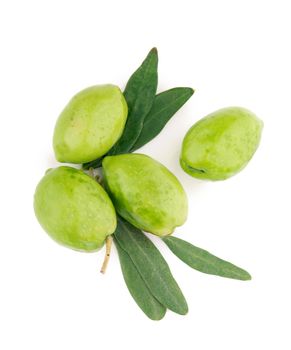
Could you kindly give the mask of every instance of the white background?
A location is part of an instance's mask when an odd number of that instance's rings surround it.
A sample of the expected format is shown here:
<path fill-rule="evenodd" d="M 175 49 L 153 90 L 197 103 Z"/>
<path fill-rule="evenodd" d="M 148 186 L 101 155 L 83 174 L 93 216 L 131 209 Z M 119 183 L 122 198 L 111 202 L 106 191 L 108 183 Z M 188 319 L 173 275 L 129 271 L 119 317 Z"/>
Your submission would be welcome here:
<path fill-rule="evenodd" d="M 290 40 L 291 27 L 289 1 L 206 1 L 143 1 L 92 1 L 23 1 L 3 0 L 0 6 L 0 28 L 1 180 L 0 185 L 1 217 L 0 266 L 0 348 L 4 350 L 17 349 L 159 349 L 239 350 L 252 349 L 290 349 L 290 270 L 291 264 L 290 241 L 290 172 L 291 130 L 290 99 L 291 65 Z M 157 238 L 153 238 L 167 260 L 188 301 L 190 311 L 186 317 L 169 312 L 161 322 L 150 321 L 138 308 L 125 287 L 115 249 L 106 276 L 99 273 L 104 251 L 94 254 L 78 253 L 57 245 L 42 230 L 34 216 L 32 203 L 35 186 L 48 167 L 56 166 L 52 150 L 52 134 L 56 118 L 73 94 L 88 86 L 103 83 L 114 83 L 123 88 L 128 78 L 154 45 L 159 49 L 159 91 L 180 85 L 194 87 L 196 92 L 189 102 L 169 123 L 160 136 L 140 151 L 161 161 L 179 177 L 189 195 L 190 213 L 187 223 L 175 234 L 250 271 L 254 279 L 248 283 L 200 274 L 180 262 Z M 182 139 L 189 127 L 200 118 L 217 109 L 230 105 L 240 105 L 253 110 L 265 123 L 261 145 L 251 162 L 240 174 L 224 182 L 202 182 L 189 177 L 179 167 L 178 160 Z"/>

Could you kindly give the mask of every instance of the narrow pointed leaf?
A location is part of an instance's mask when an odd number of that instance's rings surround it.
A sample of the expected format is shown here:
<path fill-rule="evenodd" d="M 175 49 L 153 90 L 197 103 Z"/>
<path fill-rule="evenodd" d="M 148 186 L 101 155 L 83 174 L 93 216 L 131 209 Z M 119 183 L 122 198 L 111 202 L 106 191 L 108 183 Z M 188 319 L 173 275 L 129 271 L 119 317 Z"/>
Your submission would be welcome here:
<path fill-rule="evenodd" d="M 231 263 L 221 259 L 213 255 L 207 251 L 197 247 L 185 241 L 173 236 L 163 237 L 163 240 L 172 252 L 180 259 L 188 265 L 193 268 L 199 271 L 207 274 L 211 274 L 224 277 L 241 280 L 250 280 L 251 278 L 250 274 L 246 271 L 236 266 Z"/>
<path fill-rule="evenodd" d="M 166 308 L 154 297 L 145 283 L 139 273 L 128 254 L 121 247 L 117 240 L 115 239 L 115 244 L 117 248 L 118 253 L 121 267 L 124 279 L 130 293 L 137 304 L 141 309 L 150 319 L 155 320 L 161 320 L 164 316 L 166 312 Z"/>
<path fill-rule="evenodd" d="M 173 277 L 167 263 L 159 251 L 151 241 L 141 231 L 122 219 L 118 218 L 118 225 L 114 235 L 120 245 L 128 254 L 136 267 L 142 278 L 156 299 L 167 308 L 179 314 L 185 315 L 188 311 L 187 303 L 177 283 Z"/>
<path fill-rule="evenodd" d="M 142 64 L 133 74 L 130 78 L 125 88 L 124 95 L 128 105 L 128 116 L 126 125 L 123 133 L 121 137 L 109 152 L 109 155 L 128 153 L 136 141 L 142 129 L 144 119 L 150 110 L 153 104 L 157 88 L 158 78 L 157 68 L 158 62 L 157 48 L 153 48 L 148 55 Z"/>
<path fill-rule="evenodd" d="M 144 145 L 149 142 L 158 135 L 167 123 L 171 118 L 188 100 L 192 96 L 195 91 L 191 88 L 183 87 L 179 87 L 168 90 L 156 95 L 153 105 L 150 111 L 146 117 L 145 117 L 142 130 L 137 140 L 134 145 L 131 149 L 131 153 Z"/>

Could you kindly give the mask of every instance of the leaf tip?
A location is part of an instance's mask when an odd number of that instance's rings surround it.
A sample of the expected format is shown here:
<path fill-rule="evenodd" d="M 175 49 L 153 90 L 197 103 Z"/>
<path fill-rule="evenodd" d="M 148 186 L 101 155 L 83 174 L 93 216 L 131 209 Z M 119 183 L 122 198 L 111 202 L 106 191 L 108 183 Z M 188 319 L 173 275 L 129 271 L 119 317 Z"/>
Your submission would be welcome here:
<path fill-rule="evenodd" d="M 252 280 L 252 276 L 246 271 L 245 270 L 245 275 L 244 280 L 247 281 Z"/>
<path fill-rule="evenodd" d="M 147 313 L 148 318 L 153 321 L 158 321 L 162 320 L 165 316 L 167 310 L 165 307 L 164 311 L 158 314 L 154 315 L 148 315 Z"/>
<path fill-rule="evenodd" d="M 182 312 L 179 312 L 180 315 L 184 315 L 188 314 L 189 310 L 187 303 L 184 308 L 182 308 L 184 309 L 180 311 Z"/>
<path fill-rule="evenodd" d="M 158 54 L 158 52 L 157 47 L 153 47 L 150 51 L 150 53 L 157 54 Z"/>
<path fill-rule="evenodd" d="M 153 47 L 149 52 L 145 60 L 149 60 L 147 59 L 155 60 L 153 61 L 157 63 L 155 64 L 158 64 L 158 51 L 156 47 Z"/>
<path fill-rule="evenodd" d="M 189 94 L 189 98 L 195 93 L 195 89 L 194 89 L 190 87 L 185 87 L 181 89 L 184 89 L 185 93 L 187 90 L 187 94 Z"/>

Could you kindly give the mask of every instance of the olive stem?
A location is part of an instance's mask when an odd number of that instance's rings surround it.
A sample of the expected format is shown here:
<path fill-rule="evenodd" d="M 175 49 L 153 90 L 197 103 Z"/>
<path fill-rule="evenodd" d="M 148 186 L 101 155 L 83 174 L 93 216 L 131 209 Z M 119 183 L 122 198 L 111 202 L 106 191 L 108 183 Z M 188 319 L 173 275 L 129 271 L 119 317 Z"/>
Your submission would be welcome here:
<path fill-rule="evenodd" d="M 91 176 L 94 180 L 95 177 L 94 176 L 94 168 L 92 167 L 90 167 L 88 171 L 90 178 Z"/>
<path fill-rule="evenodd" d="M 108 236 L 106 239 L 106 251 L 104 259 L 100 272 L 104 274 L 106 272 L 107 266 L 109 262 L 111 249 L 112 245 L 112 236 Z"/>

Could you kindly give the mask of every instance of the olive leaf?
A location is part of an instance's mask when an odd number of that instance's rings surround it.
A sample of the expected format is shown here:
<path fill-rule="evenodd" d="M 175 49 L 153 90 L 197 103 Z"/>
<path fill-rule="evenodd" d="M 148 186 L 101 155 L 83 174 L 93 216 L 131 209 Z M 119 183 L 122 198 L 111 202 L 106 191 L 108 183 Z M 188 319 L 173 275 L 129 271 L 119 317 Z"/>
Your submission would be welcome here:
<path fill-rule="evenodd" d="M 121 137 L 108 153 L 110 155 L 128 153 L 136 141 L 142 129 L 143 125 L 144 119 L 150 110 L 153 104 L 157 88 L 158 78 L 157 68 L 158 64 L 158 56 L 157 49 L 153 48 L 149 53 L 139 68 L 133 73 L 128 82 L 124 91 L 124 96 L 127 102 L 128 108 L 128 116 L 124 131 Z"/>
<path fill-rule="evenodd" d="M 118 217 L 118 225 L 114 235 L 119 244 L 127 253 L 149 289 L 156 299 L 167 308 L 179 314 L 183 315 L 188 312 L 188 308 L 187 303 L 177 283 L 173 277 L 167 263 L 159 251 L 151 241 L 141 231 L 122 219 Z"/>
<path fill-rule="evenodd" d="M 248 272 L 236 266 L 231 263 L 221 259 L 213 255 L 207 251 L 197 247 L 183 240 L 176 237 L 171 236 L 163 237 L 163 240 L 172 252 L 180 259 L 185 263 L 191 267 L 199 271 L 207 274 L 211 274 L 224 277 L 241 280 L 250 280 L 251 276 Z"/>
<path fill-rule="evenodd" d="M 126 251 L 122 249 L 116 238 L 115 237 L 114 241 L 117 248 L 119 258 L 123 276 L 126 284 L 131 295 L 141 309 L 150 319 L 155 320 L 161 320 L 164 316 L 166 312 L 166 308 L 154 297 L 145 283 L 137 269 L 129 256 Z"/>
<path fill-rule="evenodd" d="M 157 95 L 156 96 L 152 107 L 150 111 L 147 115 L 144 120 L 143 127 L 139 136 L 133 147 L 129 150 L 132 152 L 136 150 L 144 145 L 149 142 L 159 134 L 166 124 L 177 111 L 186 103 L 189 98 L 193 95 L 194 91 L 192 88 L 184 87 L 177 87 L 163 92 Z"/>

